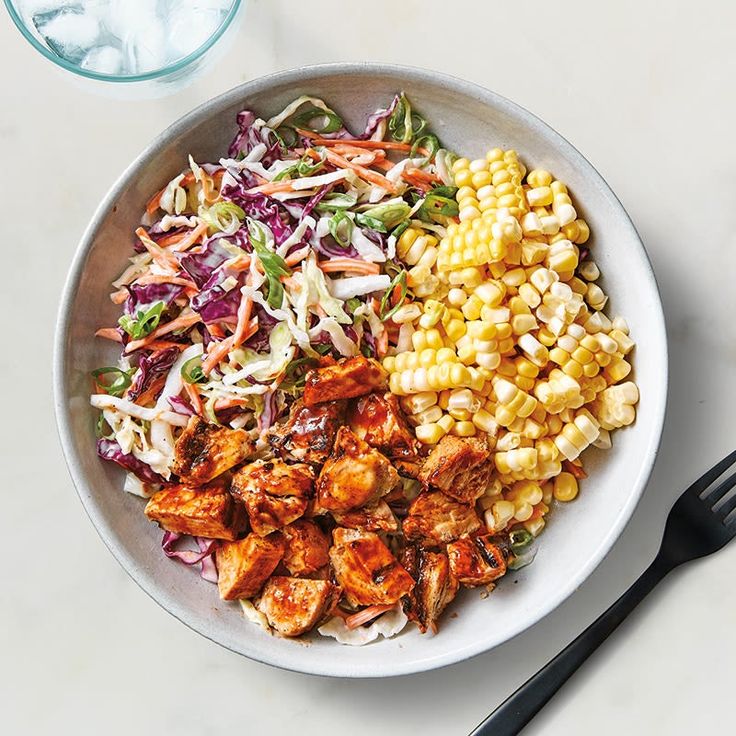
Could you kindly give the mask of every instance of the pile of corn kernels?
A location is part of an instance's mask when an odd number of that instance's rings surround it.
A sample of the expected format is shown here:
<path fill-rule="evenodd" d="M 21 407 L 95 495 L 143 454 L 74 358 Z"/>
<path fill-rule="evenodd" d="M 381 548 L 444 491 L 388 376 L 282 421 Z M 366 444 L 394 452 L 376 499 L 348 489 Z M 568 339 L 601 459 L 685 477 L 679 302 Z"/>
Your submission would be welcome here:
<path fill-rule="evenodd" d="M 399 347 L 408 347 L 384 358 L 392 392 L 399 396 L 420 441 L 431 446 L 449 433 L 464 437 L 485 433 L 492 448 L 497 474 L 480 503 L 490 532 L 521 522 L 535 536 L 543 528 L 552 498 L 566 502 L 578 496 L 578 478 L 585 475 L 578 456 L 589 446 L 611 447 L 610 431 L 634 422 L 638 391 L 633 381 L 625 381 L 632 368 L 627 358 L 634 346 L 623 318 L 609 319 L 603 311 L 608 298 L 596 283 L 601 273 L 591 258 L 581 259 L 581 247 L 591 235 L 587 223 L 579 218 L 565 185 L 543 170 L 526 171 L 513 150 L 492 149 L 483 160 L 458 159 L 453 167 L 460 222 L 450 224 L 443 239 L 416 226 L 404 231 L 397 244 L 397 255 L 408 267 L 407 282 L 415 298 L 397 311 L 392 320 L 401 325 Z"/>

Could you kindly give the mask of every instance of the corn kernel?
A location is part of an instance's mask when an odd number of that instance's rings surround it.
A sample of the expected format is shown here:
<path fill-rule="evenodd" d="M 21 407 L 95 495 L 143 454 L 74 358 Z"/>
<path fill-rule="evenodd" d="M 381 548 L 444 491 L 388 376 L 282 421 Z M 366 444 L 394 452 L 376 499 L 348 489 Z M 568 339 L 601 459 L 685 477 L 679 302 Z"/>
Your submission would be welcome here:
<path fill-rule="evenodd" d="M 420 425 L 415 428 L 415 433 L 418 440 L 424 444 L 436 444 L 444 435 L 446 433 L 442 426 L 436 423 Z"/>
<path fill-rule="evenodd" d="M 462 437 L 470 437 L 476 435 L 476 427 L 472 421 L 457 421 L 451 430 L 452 434 Z"/>
<path fill-rule="evenodd" d="M 571 501 L 577 497 L 579 490 L 577 479 L 570 473 L 566 472 L 562 472 L 553 480 L 553 494 L 555 499 L 562 502 L 567 502 Z"/>

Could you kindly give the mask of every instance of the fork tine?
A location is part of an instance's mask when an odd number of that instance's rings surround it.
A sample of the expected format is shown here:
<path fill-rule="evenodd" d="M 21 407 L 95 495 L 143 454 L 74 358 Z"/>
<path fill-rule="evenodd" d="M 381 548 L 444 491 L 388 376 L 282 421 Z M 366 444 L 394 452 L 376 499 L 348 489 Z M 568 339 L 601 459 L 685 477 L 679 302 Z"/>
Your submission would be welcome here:
<path fill-rule="evenodd" d="M 693 494 L 698 496 L 728 468 L 736 462 L 736 451 L 733 451 L 697 480 L 687 489 L 686 494 Z M 707 495 L 710 496 L 712 492 Z"/>
<path fill-rule="evenodd" d="M 712 509 L 723 499 L 736 484 L 736 473 L 732 473 L 715 486 L 707 489 L 703 494 L 700 500 Z"/>
<path fill-rule="evenodd" d="M 736 473 L 732 473 L 714 488 L 710 490 L 704 495 L 702 500 L 712 509 L 721 501 L 736 484 Z M 720 509 L 718 511 L 720 514 Z"/>
<path fill-rule="evenodd" d="M 724 519 L 736 508 L 736 494 L 729 499 L 720 507 L 716 511 L 717 515 Z"/>

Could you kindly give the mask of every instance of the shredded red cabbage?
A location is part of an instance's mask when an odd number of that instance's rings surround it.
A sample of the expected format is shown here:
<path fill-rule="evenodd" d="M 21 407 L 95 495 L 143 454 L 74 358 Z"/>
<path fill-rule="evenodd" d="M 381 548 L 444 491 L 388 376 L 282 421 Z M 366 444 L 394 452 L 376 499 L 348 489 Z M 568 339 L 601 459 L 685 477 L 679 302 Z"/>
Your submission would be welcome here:
<path fill-rule="evenodd" d="M 125 469 L 133 473 L 141 480 L 145 482 L 157 484 L 165 484 L 167 483 L 163 477 L 151 469 L 151 467 L 137 458 L 132 454 L 125 454 L 117 441 L 104 438 L 97 439 L 97 452 L 98 456 L 106 460 L 113 461 Z"/>
<path fill-rule="evenodd" d="M 253 315 L 258 317 L 258 331 L 244 343 L 244 347 L 249 348 L 259 353 L 269 352 L 270 344 L 269 340 L 272 329 L 279 321 L 267 312 L 259 304 L 254 304 L 253 311 Z"/>
<path fill-rule="evenodd" d="M 399 102 L 400 97 L 397 94 L 387 109 L 379 109 L 368 117 L 365 128 L 362 134 L 359 135 L 358 138 L 364 140 L 370 139 L 375 132 L 382 121 L 387 119 L 391 116 Z"/>
<path fill-rule="evenodd" d="M 134 284 L 126 287 L 129 293 L 129 295 L 124 305 L 124 313 L 130 316 L 135 316 L 139 310 L 144 310 L 156 302 L 162 301 L 168 306 L 182 293 L 183 287 L 179 285 L 168 283 L 155 284 L 140 285 Z"/>
<path fill-rule="evenodd" d="M 278 246 L 291 236 L 293 231 L 289 224 L 290 216 L 277 201 L 259 193 L 249 193 L 243 187 L 223 186 L 222 194 L 224 199 L 228 199 L 236 204 L 250 217 L 267 225 L 273 233 L 275 242 Z"/>
<path fill-rule="evenodd" d="M 211 277 L 215 270 L 233 256 L 213 237 L 199 250 L 192 250 L 183 255 L 180 259 L 180 265 L 189 275 L 198 288 L 202 289 Z"/>
<path fill-rule="evenodd" d="M 133 382 L 126 395 L 127 399 L 134 401 L 157 379 L 168 374 L 171 367 L 178 357 L 180 353 L 179 349 L 175 347 L 171 347 L 163 350 L 156 351 L 141 357 L 138 364 L 138 371 L 135 376 Z"/>
<path fill-rule="evenodd" d="M 228 150 L 229 158 L 235 158 L 242 154 L 245 158 L 259 143 L 267 146 L 266 152 L 260 162 L 267 168 L 275 161 L 281 158 L 281 148 L 279 142 L 270 130 L 265 128 L 254 128 L 256 117 L 252 111 L 245 110 L 238 113 L 236 120 L 239 130 Z"/>
<path fill-rule="evenodd" d="M 277 416 L 277 412 L 276 391 L 269 391 L 263 394 L 264 408 L 258 418 L 258 428 L 260 432 L 263 432 L 271 427 L 275 421 Z"/>
<path fill-rule="evenodd" d="M 168 397 L 168 401 L 174 412 L 187 416 L 191 416 L 196 415 L 189 403 L 180 397 Z"/>
<path fill-rule="evenodd" d="M 162 550 L 167 557 L 177 559 L 184 564 L 190 566 L 201 563 L 201 576 L 210 582 L 217 583 L 217 570 L 214 558 L 214 552 L 218 544 L 218 540 L 199 537 L 192 537 L 197 544 L 199 551 L 184 549 L 176 549 L 175 547 L 179 541 L 189 539 L 189 535 L 183 535 L 165 530 L 162 540 Z"/>
<path fill-rule="evenodd" d="M 221 284 L 228 276 L 222 271 L 216 271 L 199 293 L 192 297 L 190 303 L 193 310 L 199 313 L 204 323 L 209 324 L 217 322 L 224 322 L 237 323 L 237 313 L 241 299 L 240 288 L 245 284 L 245 271 L 237 275 L 237 285 L 228 291 L 222 288 Z"/>

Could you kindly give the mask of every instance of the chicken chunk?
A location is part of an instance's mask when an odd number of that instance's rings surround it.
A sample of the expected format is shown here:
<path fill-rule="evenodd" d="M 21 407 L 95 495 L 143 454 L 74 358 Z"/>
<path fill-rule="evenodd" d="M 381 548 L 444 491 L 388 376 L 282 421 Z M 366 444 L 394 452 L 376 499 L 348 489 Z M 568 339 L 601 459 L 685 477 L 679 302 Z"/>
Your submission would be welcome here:
<path fill-rule="evenodd" d="M 354 606 L 380 604 L 393 604 L 413 589 L 414 581 L 392 554 L 377 534 L 371 532 L 340 528 L 333 530 L 333 545 L 330 551 L 330 561 L 338 584 L 342 587 L 349 604 Z"/>
<path fill-rule="evenodd" d="M 339 526 L 356 529 L 363 529 L 370 531 L 396 532 L 398 528 L 398 522 L 390 507 L 384 500 L 380 500 L 374 504 L 342 513 L 334 511 L 332 515 Z"/>
<path fill-rule="evenodd" d="M 175 444 L 174 462 L 172 468 L 174 473 L 178 475 L 182 482 L 195 486 L 204 484 L 229 469 L 240 463 L 252 454 L 254 448 L 246 432 L 242 430 L 235 430 L 209 424 L 196 416 L 191 418 L 187 426 L 177 440 Z"/>
<path fill-rule="evenodd" d="M 323 464 L 332 450 L 336 433 L 344 421 L 346 401 L 330 401 L 311 407 L 305 406 L 302 401 L 296 401 L 292 408 L 288 420 L 284 423 L 273 427 L 269 436 L 269 441 L 275 452 L 282 456 L 313 464 Z"/>
<path fill-rule="evenodd" d="M 376 502 L 381 497 L 393 489 L 399 481 L 398 473 L 385 456 L 354 435 L 350 429 L 343 425 L 338 432 L 332 454 L 323 467 L 317 481 L 317 497 L 319 506 L 325 510 L 342 512 Z"/>
<path fill-rule="evenodd" d="M 403 522 L 403 531 L 408 540 L 417 541 L 428 546 L 446 543 L 477 531 L 481 524 L 473 506 L 469 504 L 462 504 L 439 491 L 423 492 L 409 505 L 408 515 Z"/>
<path fill-rule="evenodd" d="M 314 474 L 310 467 L 304 464 L 287 465 L 283 460 L 258 460 L 240 469 L 233 477 L 230 493 L 245 505 L 253 532 L 261 536 L 265 536 L 300 518 L 306 511 L 310 497 L 313 493 Z"/>
<path fill-rule="evenodd" d="M 288 464 L 278 459 L 271 460 L 257 460 L 241 468 L 233 477 L 231 492 L 236 496 L 255 491 L 260 491 L 269 495 L 281 497 L 294 496 L 301 498 L 308 498 L 313 495 L 314 487 L 314 473 L 310 466 L 303 464 Z"/>
<path fill-rule="evenodd" d="M 385 390 L 387 383 L 387 373 L 377 361 L 360 356 L 349 358 L 344 358 L 338 361 L 333 365 L 327 365 L 307 372 L 303 397 L 304 403 L 309 406 L 329 401 L 352 398 L 365 395 L 377 389 Z"/>
<path fill-rule="evenodd" d="M 491 460 L 491 454 L 486 442 L 476 438 L 463 438 L 452 435 L 445 435 L 435 447 L 425 461 L 418 479 L 424 484 L 438 489 L 462 503 L 472 503 L 483 494 L 490 481 L 494 466 Z"/>
<path fill-rule="evenodd" d="M 450 569 L 459 582 L 466 586 L 471 587 L 488 584 L 505 574 L 507 569 L 506 560 L 503 550 L 490 536 L 476 536 L 478 537 L 460 539 L 447 546 Z"/>
<path fill-rule="evenodd" d="M 312 521 L 301 519 L 283 528 L 282 531 L 286 544 L 283 563 L 292 575 L 296 576 L 312 574 L 329 563 L 329 540 L 326 534 Z"/>
<path fill-rule="evenodd" d="M 266 583 L 259 598 L 255 603 L 256 608 L 265 615 L 270 626 L 283 636 L 290 637 L 297 637 L 313 628 L 329 613 L 336 603 L 340 593 L 339 588 L 328 581 L 289 577 L 274 576 Z"/>
<path fill-rule="evenodd" d="M 221 599 L 228 600 L 243 598 L 249 598 L 257 594 L 271 575 L 283 557 L 285 546 L 283 536 L 277 532 L 264 538 L 252 533 L 243 539 L 221 545 L 216 551 L 216 560 L 218 571 L 218 587 Z"/>
<path fill-rule="evenodd" d="M 358 399 L 349 411 L 348 421 L 353 432 L 360 438 L 390 458 L 416 460 L 419 444 L 411 432 L 395 395 L 391 394 L 372 393 Z"/>
<path fill-rule="evenodd" d="M 145 508 L 146 516 L 167 531 L 216 539 L 234 540 L 245 529 L 246 523 L 245 513 L 233 500 L 226 488 L 219 484 L 214 484 L 209 486 L 194 488 L 183 485 L 169 487 L 155 493 L 149 500 Z"/>
<path fill-rule="evenodd" d="M 423 634 L 429 629 L 436 633 L 437 621 L 446 607 L 455 597 L 459 588 L 458 581 L 452 573 L 447 555 L 442 552 L 432 551 L 411 545 L 405 549 L 401 560 L 416 582 L 416 586 L 409 596 L 404 599 L 404 609 L 409 619 L 415 621 Z"/>

